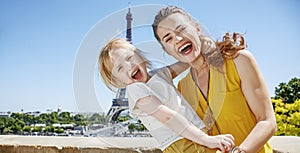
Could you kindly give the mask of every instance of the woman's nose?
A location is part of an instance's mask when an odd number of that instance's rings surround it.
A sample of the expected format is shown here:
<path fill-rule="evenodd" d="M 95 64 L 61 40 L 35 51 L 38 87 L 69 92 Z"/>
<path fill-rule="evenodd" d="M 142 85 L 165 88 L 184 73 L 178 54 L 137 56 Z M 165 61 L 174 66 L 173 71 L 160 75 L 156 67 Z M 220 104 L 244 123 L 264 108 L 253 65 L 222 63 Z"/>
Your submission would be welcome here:
<path fill-rule="evenodd" d="M 176 38 L 176 42 L 180 42 L 183 38 L 180 36 L 176 35 L 175 38 Z"/>

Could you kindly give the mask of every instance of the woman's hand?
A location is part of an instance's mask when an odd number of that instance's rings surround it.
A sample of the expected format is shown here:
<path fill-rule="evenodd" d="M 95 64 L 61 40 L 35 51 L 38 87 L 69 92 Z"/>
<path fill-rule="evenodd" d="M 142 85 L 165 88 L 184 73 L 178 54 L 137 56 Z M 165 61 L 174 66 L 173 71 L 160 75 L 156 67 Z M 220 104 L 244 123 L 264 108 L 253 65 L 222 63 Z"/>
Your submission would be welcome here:
<path fill-rule="evenodd" d="M 235 146 L 234 141 L 234 137 L 230 134 L 223 134 L 225 135 L 208 136 L 206 142 L 205 146 L 206 145 L 209 148 L 213 149 L 216 148 L 220 150 L 224 153 L 230 150 L 230 148 L 234 147 Z"/>

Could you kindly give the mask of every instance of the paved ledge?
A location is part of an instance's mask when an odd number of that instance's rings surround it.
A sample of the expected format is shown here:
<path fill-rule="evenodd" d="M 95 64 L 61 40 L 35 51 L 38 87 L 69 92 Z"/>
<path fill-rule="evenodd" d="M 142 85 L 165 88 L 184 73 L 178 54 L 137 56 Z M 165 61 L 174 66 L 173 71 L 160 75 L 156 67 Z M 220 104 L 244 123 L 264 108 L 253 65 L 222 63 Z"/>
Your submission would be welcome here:
<path fill-rule="evenodd" d="M 141 138 L 133 137 L 135 138 L 119 137 L 57 137 L 35 136 L 24 136 L 4 135 L 0 135 L 0 152 L 3 153 L 68 153 L 161 153 L 161 150 L 157 149 L 158 143 L 152 138 L 147 137 L 145 138 Z M 273 136 L 269 142 L 272 146 L 275 149 L 280 153 L 296 153 L 300 152 L 300 137 L 290 136 Z"/>
<path fill-rule="evenodd" d="M 273 136 L 269 141 L 274 150 L 278 151 L 280 153 L 299 153 L 300 151 L 300 137 L 294 136 Z"/>
<path fill-rule="evenodd" d="M 106 137 L 102 138 L 98 137 L 72 137 L 32 136 L 26 136 L 4 135 L 0 135 L 0 153 L 162 153 L 158 148 L 157 150 L 158 143 L 152 138 L 147 137 L 145 138 L 138 138 L 116 137 Z"/>

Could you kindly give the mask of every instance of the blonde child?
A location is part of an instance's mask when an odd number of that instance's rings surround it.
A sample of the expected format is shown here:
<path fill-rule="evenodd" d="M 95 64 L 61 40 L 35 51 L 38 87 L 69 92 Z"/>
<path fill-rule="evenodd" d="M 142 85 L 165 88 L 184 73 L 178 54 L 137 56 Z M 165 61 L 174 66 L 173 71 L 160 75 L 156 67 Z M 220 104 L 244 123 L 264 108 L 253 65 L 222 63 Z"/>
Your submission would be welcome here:
<path fill-rule="evenodd" d="M 179 145 L 173 152 L 216 152 L 218 148 L 223 152 L 228 151 L 234 144 L 234 140 L 233 136 L 229 134 L 213 136 L 209 136 L 204 132 L 200 130 L 206 126 L 185 100 L 177 91 L 173 84 L 172 79 L 189 67 L 188 65 L 180 62 L 174 64 L 160 69 L 147 72 L 147 67 L 149 63 L 132 44 L 121 38 L 117 38 L 112 40 L 101 49 L 98 65 L 102 79 L 109 89 L 126 87 L 129 103 L 129 107 L 130 115 L 134 117 L 138 117 L 154 138 L 159 142 L 161 151 L 163 150 L 172 144 L 184 139 L 189 139 L 190 147 L 181 150 Z"/>

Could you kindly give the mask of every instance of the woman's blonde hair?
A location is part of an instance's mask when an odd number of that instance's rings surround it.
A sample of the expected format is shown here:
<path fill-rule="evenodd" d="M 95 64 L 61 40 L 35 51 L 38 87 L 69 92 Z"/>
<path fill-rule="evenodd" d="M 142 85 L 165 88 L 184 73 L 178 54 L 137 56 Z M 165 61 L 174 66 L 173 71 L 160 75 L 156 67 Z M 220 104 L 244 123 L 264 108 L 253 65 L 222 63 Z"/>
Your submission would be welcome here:
<path fill-rule="evenodd" d="M 225 59 L 235 57 L 235 56 L 238 51 L 246 48 L 243 35 L 238 33 L 234 33 L 231 35 L 227 32 L 223 37 L 222 41 L 220 42 L 213 42 L 216 44 L 217 48 L 214 50 L 210 52 L 203 52 L 203 55 L 208 63 L 214 66 L 218 67 L 223 66 L 224 63 L 223 56 Z M 191 21 L 195 23 L 197 22 L 191 17 L 191 15 L 181 8 L 174 6 L 168 6 L 166 7 L 161 9 L 157 14 L 152 25 L 153 30 L 155 38 L 160 42 L 160 40 L 157 33 L 158 24 L 163 20 L 170 15 L 175 13 L 179 13 L 185 16 Z M 199 35 L 199 37 L 201 41 L 201 43 L 209 43 L 212 39 L 208 37 L 203 35 Z"/>
<path fill-rule="evenodd" d="M 147 64 L 148 65 L 150 65 L 150 63 L 140 52 L 137 48 L 125 39 L 121 38 L 115 38 L 110 41 L 101 49 L 98 61 L 98 68 L 102 79 L 104 83 L 110 90 L 115 91 L 115 88 L 124 88 L 125 86 L 125 84 L 118 81 L 116 79 L 112 74 L 113 64 L 112 66 L 111 60 L 110 53 L 115 50 L 120 49 L 124 49 L 129 51 L 133 51 L 144 60 Z"/>

